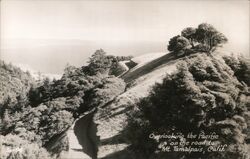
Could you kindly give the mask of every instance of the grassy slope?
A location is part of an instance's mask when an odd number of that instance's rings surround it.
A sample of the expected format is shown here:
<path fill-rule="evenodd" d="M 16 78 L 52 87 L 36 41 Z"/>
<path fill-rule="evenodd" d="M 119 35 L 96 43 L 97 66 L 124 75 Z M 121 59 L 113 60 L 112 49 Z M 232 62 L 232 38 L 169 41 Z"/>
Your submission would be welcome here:
<path fill-rule="evenodd" d="M 158 54 L 154 56 L 150 58 L 149 59 L 148 55 L 143 55 L 146 57 L 142 57 L 144 56 L 134 58 L 131 60 L 138 64 L 120 78 L 123 78 L 126 83 L 128 83 L 136 79 L 141 76 L 146 74 L 150 72 L 154 69 L 157 69 L 157 67 L 169 61 L 174 58 L 173 57 L 172 54 Z"/>

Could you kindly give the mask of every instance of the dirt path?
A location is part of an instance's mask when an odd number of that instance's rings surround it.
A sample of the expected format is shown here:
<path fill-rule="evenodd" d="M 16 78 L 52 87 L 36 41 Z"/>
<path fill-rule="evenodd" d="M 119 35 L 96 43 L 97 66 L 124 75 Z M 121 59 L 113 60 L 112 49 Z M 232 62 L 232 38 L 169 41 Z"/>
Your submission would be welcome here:
<path fill-rule="evenodd" d="M 125 67 L 125 71 L 123 73 L 118 76 L 119 77 L 123 76 L 125 74 L 129 71 L 129 67 L 126 65 L 127 64 L 125 63 L 129 61 L 122 61 L 118 62 L 121 64 L 124 69 Z"/>
<path fill-rule="evenodd" d="M 96 109 L 95 109 L 90 112 L 89 112 L 85 115 L 81 117 L 75 122 L 74 131 L 75 134 L 79 143 L 82 147 L 82 151 L 88 155 L 93 159 L 97 159 L 98 145 L 99 141 L 99 137 L 96 136 L 97 130 L 97 125 L 94 123 L 93 118 L 94 115 L 96 111 Z"/>
<path fill-rule="evenodd" d="M 98 151 L 97 147 L 97 143 L 98 141 L 95 135 L 97 130 L 96 127 L 95 123 L 93 121 L 93 116 L 95 112 L 95 110 L 91 110 L 93 111 L 86 112 L 86 114 L 80 117 L 74 123 L 71 127 L 67 132 L 67 134 L 69 141 L 69 151 L 65 152 L 62 153 L 60 158 L 63 159 L 97 159 L 97 151 Z"/>
<path fill-rule="evenodd" d="M 63 159 L 92 159 L 89 156 L 84 153 L 83 154 L 82 147 L 79 143 L 73 129 L 74 125 L 68 130 L 67 134 L 69 141 L 69 151 L 67 152 L 63 152 L 63 153 L 60 158 Z"/>

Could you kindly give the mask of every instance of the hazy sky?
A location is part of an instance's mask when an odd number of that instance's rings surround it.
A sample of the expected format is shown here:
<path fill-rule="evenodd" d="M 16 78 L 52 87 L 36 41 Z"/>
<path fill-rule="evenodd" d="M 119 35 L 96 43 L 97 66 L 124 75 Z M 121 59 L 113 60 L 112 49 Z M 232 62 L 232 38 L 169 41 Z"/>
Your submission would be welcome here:
<path fill-rule="evenodd" d="M 40 44 L 34 42 L 37 40 L 44 39 L 51 40 L 78 40 L 114 42 L 144 42 L 144 41 L 162 44 L 166 44 L 171 37 L 180 33 L 183 28 L 190 26 L 196 27 L 200 23 L 205 22 L 210 23 L 227 36 L 229 40 L 229 46 L 232 50 L 248 54 L 249 50 L 249 1 L 214 1 L 216 0 L 200 1 L 196 0 L 194 1 L 186 0 L 171 1 L 163 0 L 154 1 L 146 0 L 147 1 L 139 0 L 134 1 L 126 0 L 96 0 L 92 1 L 88 0 L 1 0 L 1 48 L 19 48 L 18 44 L 12 42 L 19 40 L 21 45 L 23 39 L 34 40 L 31 47 L 35 47 Z M 2 58 L 8 58 L 8 53 L 2 54 Z M 15 58 L 12 54 L 11 58 Z"/>

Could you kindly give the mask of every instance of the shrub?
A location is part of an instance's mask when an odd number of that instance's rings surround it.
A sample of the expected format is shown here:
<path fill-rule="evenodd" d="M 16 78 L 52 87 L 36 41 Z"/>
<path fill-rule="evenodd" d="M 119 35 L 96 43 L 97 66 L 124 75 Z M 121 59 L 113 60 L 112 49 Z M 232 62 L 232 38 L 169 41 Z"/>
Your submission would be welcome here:
<path fill-rule="evenodd" d="M 228 66 L 234 71 L 234 75 L 236 76 L 239 81 L 243 81 L 244 82 L 249 86 L 250 86 L 250 59 L 244 58 L 242 57 L 236 58 L 232 56 L 224 56 L 223 58 Z"/>
<path fill-rule="evenodd" d="M 52 158 L 48 152 L 37 144 L 23 139 L 16 135 L 12 135 L 11 134 L 4 136 L 0 136 L 1 140 L 1 153 L 0 155 L 1 159 L 48 159 Z"/>
<path fill-rule="evenodd" d="M 122 79 L 115 77 L 107 77 L 109 78 L 104 78 L 102 81 L 102 85 L 101 85 L 98 87 L 89 92 L 89 94 L 85 97 L 87 97 L 86 101 L 90 101 L 84 104 L 91 106 L 89 107 L 100 107 L 105 105 L 103 104 L 105 104 L 115 98 L 115 97 L 125 91 L 125 83 Z"/>

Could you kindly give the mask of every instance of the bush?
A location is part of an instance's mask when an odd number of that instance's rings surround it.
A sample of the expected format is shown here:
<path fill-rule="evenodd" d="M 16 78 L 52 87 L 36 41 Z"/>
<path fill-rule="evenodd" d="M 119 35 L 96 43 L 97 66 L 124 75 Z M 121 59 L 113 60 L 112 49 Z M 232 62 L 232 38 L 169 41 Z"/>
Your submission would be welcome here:
<path fill-rule="evenodd" d="M 115 77 L 109 77 L 102 80 L 102 85 L 101 85 L 98 87 L 89 92 L 89 93 L 86 97 L 88 98 L 86 99 L 85 97 L 85 101 L 90 101 L 84 104 L 89 105 L 91 108 L 96 107 L 98 107 L 105 106 L 103 105 L 110 101 L 123 92 L 124 92 L 125 88 L 125 83 L 122 79 Z"/>
<path fill-rule="evenodd" d="M 125 67 L 121 64 L 117 62 L 117 63 L 112 66 L 110 72 L 111 75 L 118 76 L 125 72 L 126 71 L 127 71 Z"/>
<path fill-rule="evenodd" d="M 244 82 L 249 86 L 250 86 L 250 59 L 244 58 L 242 57 L 236 58 L 232 56 L 224 56 L 223 58 L 228 66 L 234 71 L 234 75 L 236 76 L 239 81 L 243 81 Z"/>
<path fill-rule="evenodd" d="M 1 140 L 1 153 L 0 155 L 1 159 L 48 159 L 52 158 L 48 152 L 46 150 L 35 143 L 33 143 L 23 139 L 16 135 L 12 135 L 10 134 L 6 136 L 0 136 Z"/>

